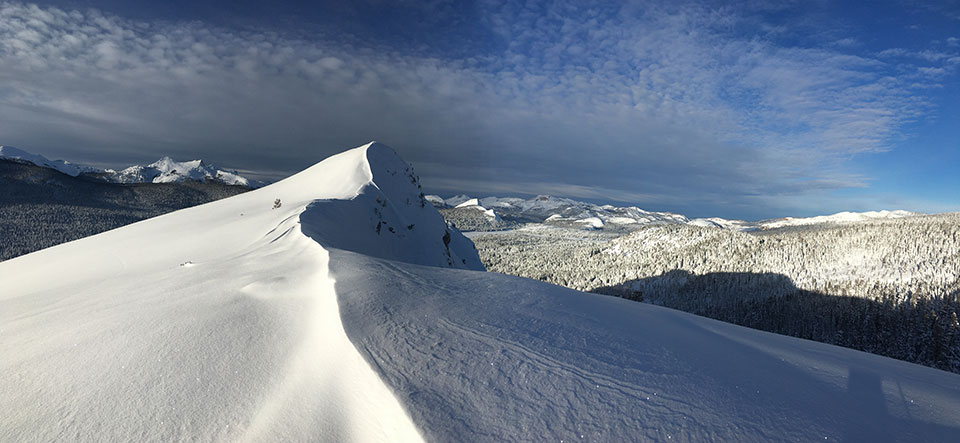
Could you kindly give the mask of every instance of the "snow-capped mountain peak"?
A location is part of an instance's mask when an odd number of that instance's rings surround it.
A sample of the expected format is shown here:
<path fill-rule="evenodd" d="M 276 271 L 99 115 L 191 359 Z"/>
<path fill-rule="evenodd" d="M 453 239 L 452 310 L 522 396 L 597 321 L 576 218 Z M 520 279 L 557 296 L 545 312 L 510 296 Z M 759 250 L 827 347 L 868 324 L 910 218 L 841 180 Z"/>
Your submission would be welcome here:
<path fill-rule="evenodd" d="M 187 181 L 195 181 L 204 182 L 211 181 L 254 188 L 263 187 L 265 183 L 247 178 L 234 171 L 223 169 L 200 160 L 178 162 L 167 155 L 148 165 L 133 165 L 118 171 L 93 167 L 62 160 L 50 160 L 41 155 L 35 154 L 10 146 L 0 146 L 0 158 L 29 163 L 41 167 L 52 169 L 73 177 L 88 175 L 98 179 L 115 183 L 177 183 Z"/>
<path fill-rule="evenodd" d="M 148 165 L 134 165 L 108 176 L 108 180 L 120 183 L 173 183 L 187 181 L 215 181 L 230 185 L 237 185 L 253 187 L 259 187 L 263 184 L 240 175 L 235 171 L 227 171 L 206 163 L 202 160 L 195 160 L 180 162 L 174 160 L 167 155 Z"/>

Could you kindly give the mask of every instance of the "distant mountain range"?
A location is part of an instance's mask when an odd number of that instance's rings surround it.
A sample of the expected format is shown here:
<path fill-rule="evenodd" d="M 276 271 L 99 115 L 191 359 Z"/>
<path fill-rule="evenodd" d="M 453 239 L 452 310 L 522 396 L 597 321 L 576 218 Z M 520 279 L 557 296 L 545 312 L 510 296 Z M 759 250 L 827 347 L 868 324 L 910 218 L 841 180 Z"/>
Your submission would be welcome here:
<path fill-rule="evenodd" d="M 473 198 L 466 195 L 458 195 L 444 199 L 436 195 L 427 195 L 426 199 L 463 230 L 485 230 L 502 229 L 525 223 L 539 223 L 560 227 L 615 231 L 631 231 L 647 225 L 661 224 L 685 224 L 707 227 L 715 227 L 740 231 L 752 231 L 823 224 L 843 224 L 878 219 L 901 218 L 923 214 L 903 210 L 858 212 L 842 212 L 831 215 L 801 218 L 787 217 L 754 221 L 732 220 L 720 218 L 689 218 L 681 214 L 649 211 L 633 206 L 600 205 L 559 197 L 540 195 L 529 199 L 496 197 Z"/>
<path fill-rule="evenodd" d="M 754 221 L 732 220 L 715 217 L 691 219 L 679 213 L 649 211 L 633 206 L 598 205 L 566 198 L 544 195 L 526 199 L 511 197 L 488 197 L 478 198 L 462 195 L 445 198 L 435 195 L 428 195 L 424 197 L 462 230 L 475 231 L 504 229 L 528 223 L 538 223 L 558 227 L 627 232 L 652 224 L 686 224 L 707 227 L 715 227 L 740 231 L 752 231 L 826 224 L 842 224 L 877 219 L 902 218 L 921 214 L 903 210 L 859 212 L 842 212 L 831 215 L 802 218 L 789 217 Z M 159 183 L 210 182 L 254 188 L 263 187 L 265 183 L 244 177 L 235 171 L 226 170 L 200 160 L 179 162 L 167 157 L 147 165 L 135 165 L 119 170 L 97 168 L 61 160 L 54 160 L 10 146 L 0 146 L 0 158 L 23 162 L 55 170 L 73 177 L 84 177 L 112 183 Z"/>
<path fill-rule="evenodd" d="M 166 156 L 153 163 L 146 165 L 133 165 L 118 171 L 111 169 L 103 169 L 77 164 L 62 160 L 50 160 L 41 155 L 35 154 L 10 146 L 0 146 L 0 158 L 25 162 L 38 166 L 52 169 L 73 177 L 82 176 L 113 183 L 176 183 L 192 181 L 201 182 L 212 182 L 254 188 L 263 187 L 264 183 L 241 176 L 235 171 L 224 170 L 201 160 L 178 162 Z"/>

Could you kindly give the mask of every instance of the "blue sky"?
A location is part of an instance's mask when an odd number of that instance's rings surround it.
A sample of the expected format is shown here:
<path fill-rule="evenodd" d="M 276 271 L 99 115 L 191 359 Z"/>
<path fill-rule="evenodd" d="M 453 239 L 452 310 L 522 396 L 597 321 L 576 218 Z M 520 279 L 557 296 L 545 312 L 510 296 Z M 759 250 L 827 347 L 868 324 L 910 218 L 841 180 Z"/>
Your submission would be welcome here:
<path fill-rule="evenodd" d="M 375 139 L 393 146 L 416 168 L 429 191 L 442 194 L 503 195 L 548 194 L 705 216 L 752 219 L 882 209 L 940 212 L 960 210 L 960 78 L 960 1 L 828 2 L 705 2 L 389 1 L 267 3 L 251 1 L 89 1 L 0 3 L 0 142 L 52 157 L 109 166 L 148 162 L 167 154 L 179 159 L 202 157 L 224 166 L 282 178 L 338 151 Z"/>

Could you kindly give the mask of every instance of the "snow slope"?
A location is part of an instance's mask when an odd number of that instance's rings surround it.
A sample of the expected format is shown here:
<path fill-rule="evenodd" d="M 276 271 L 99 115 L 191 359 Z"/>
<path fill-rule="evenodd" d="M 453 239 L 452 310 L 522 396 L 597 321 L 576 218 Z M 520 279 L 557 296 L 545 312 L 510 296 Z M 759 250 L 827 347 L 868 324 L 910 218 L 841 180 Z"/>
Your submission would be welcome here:
<path fill-rule="evenodd" d="M 960 376 L 858 352 L 740 328 L 654 306 L 572 291 L 530 280 L 484 272 L 470 242 L 447 226 L 420 194 L 416 177 L 391 149 L 373 143 L 330 158 L 286 180 L 224 200 L 176 212 L 0 263 L 0 411 L 0 441 L 487 441 L 787 440 L 950 441 L 960 429 Z"/>
<path fill-rule="evenodd" d="M 0 374 L 1 441 L 318 441 L 417 441 L 420 435 L 400 405 L 346 338 L 340 322 L 332 279 L 327 272 L 328 252 L 302 233 L 302 214 L 318 232 L 341 234 L 333 228 L 350 227 L 350 237 L 324 240 L 366 252 L 375 233 L 372 199 L 388 199 L 379 209 L 389 223 L 411 222 L 419 225 L 401 235 L 380 231 L 387 245 L 379 254 L 388 258 L 412 258 L 418 263 L 479 268 L 473 245 L 454 231 L 448 247 L 444 245 L 445 224 L 432 208 L 406 203 L 406 197 L 418 196 L 415 182 L 397 190 L 404 165 L 389 148 L 374 144 L 336 155 L 282 182 L 235 197 L 176 212 L 0 263 Z M 338 213 L 357 217 L 340 220 L 319 214 L 324 204 L 361 203 L 355 214 L 340 204 Z M 395 188 L 382 192 L 377 187 L 384 181 Z M 400 251 L 408 256 L 392 257 L 389 251 Z M 281 207 L 272 210 L 276 198 L 281 198 Z"/>
<path fill-rule="evenodd" d="M 50 160 L 41 155 L 33 154 L 11 146 L 0 146 L 0 158 L 5 158 L 25 161 L 34 165 L 53 169 L 70 176 L 75 177 L 84 172 L 102 172 L 102 170 L 87 166 L 74 164 L 63 160 Z"/>
<path fill-rule="evenodd" d="M 792 441 L 955 441 L 960 424 L 960 375 L 861 352 L 740 327 L 649 304 L 581 292 L 511 276 L 422 267 L 374 259 L 342 251 L 331 251 L 331 264 L 347 334 L 397 394 L 427 438 L 436 441 Z"/>

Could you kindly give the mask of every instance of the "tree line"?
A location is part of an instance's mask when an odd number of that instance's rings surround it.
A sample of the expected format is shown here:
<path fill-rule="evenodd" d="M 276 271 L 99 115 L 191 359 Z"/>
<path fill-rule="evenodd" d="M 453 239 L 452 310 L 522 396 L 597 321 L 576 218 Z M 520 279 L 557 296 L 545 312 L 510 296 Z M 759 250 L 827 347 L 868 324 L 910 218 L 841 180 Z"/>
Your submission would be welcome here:
<path fill-rule="evenodd" d="M 748 232 L 684 225 L 652 225 L 623 236 L 614 237 L 562 229 L 528 228 L 484 234 L 473 239 L 488 270 L 538 279 L 580 290 L 608 294 L 661 305 L 754 328 L 839 345 L 960 373 L 960 326 L 957 321 L 960 297 L 960 217 L 957 213 L 909 218 Z"/>

